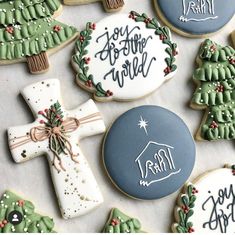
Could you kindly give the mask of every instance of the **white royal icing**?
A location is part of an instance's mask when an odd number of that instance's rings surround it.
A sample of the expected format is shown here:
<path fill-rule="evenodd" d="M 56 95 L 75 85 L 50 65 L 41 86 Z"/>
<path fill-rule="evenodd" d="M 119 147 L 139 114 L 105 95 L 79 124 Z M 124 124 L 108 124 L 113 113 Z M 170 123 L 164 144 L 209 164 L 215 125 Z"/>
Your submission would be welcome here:
<path fill-rule="evenodd" d="M 52 178 L 58 199 L 62 215 L 65 218 L 70 218 L 87 213 L 99 205 L 103 202 L 103 198 L 89 165 L 78 144 L 80 139 L 90 136 L 102 133 L 105 131 L 105 126 L 101 116 L 94 102 L 90 100 L 77 108 L 69 111 L 64 109 L 60 94 L 60 82 L 56 79 L 50 79 L 26 87 L 22 92 L 22 94 L 30 107 L 35 117 L 35 122 L 27 125 L 9 128 L 8 132 L 10 149 L 14 160 L 18 163 L 29 160 L 46 153 L 48 157 Z M 63 152 L 59 154 L 63 165 L 64 170 L 61 169 L 58 161 L 54 161 L 55 165 L 52 164 L 55 155 L 50 148 L 49 143 L 49 138 L 46 138 L 41 141 L 33 141 L 31 135 L 36 126 L 38 128 L 35 136 L 41 132 L 45 126 L 39 122 L 46 119 L 37 113 L 46 109 L 58 101 L 61 105 L 61 108 L 64 115 L 63 121 L 69 118 L 75 118 L 80 123 L 77 129 L 69 130 L 64 134 L 68 140 L 64 142 L 75 157 L 75 161 L 73 161 L 70 154 L 65 155 Z M 57 168 L 60 168 L 59 173 Z"/>
<path fill-rule="evenodd" d="M 193 215 L 189 217 L 189 221 L 192 222 L 193 226 L 194 232 L 205 233 L 217 232 L 218 233 L 234 233 L 235 231 L 235 176 L 231 168 L 221 168 L 207 173 L 201 177 L 192 185 L 199 191 L 195 194 L 196 198 L 195 205 L 193 209 Z M 182 205 L 176 209 L 176 214 L 179 209 Z M 181 198 L 184 194 L 179 197 Z M 174 225 L 177 226 L 177 224 Z"/>
<path fill-rule="evenodd" d="M 191 21 L 200 22 L 217 19 L 218 17 L 215 12 L 215 5 L 214 0 L 199 0 L 195 1 L 189 0 L 182 0 L 183 11 L 183 15 L 178 19 L 183 22 L 187 22 Z M 192 15 L 195 17 L 190 17 L 190 15 Z"/>
<path fill-rule="evenodd" d="M 128 15 L 124 14 L 117 14 L 106 18 L 97 23 L 96 28 L 92 33 L 92 38 L 86 48 L 88 52 L 87 56 L 91 58 L 89 65 L 89 74 L 93 75 L 96 84 L 101 83 L 104 90 L 109 90 L 114 93 L 112 99 L 119 100 L 129 100 L 141 98 L 149 94 L 155 90 L 167 80 L 173 77 L 176 71 L 172 72 L 165 76 L 164 71 L 167 67 L 165 59 L 168 56 L 166 51 L 167 45 L 160 40 L 159 35 L 155 35 L 155 30 L 147 28 L 145 22 L 136 22 L 135 20 L 128 18 Z M 73 62 L 75 69 L 80 72 L 79 66 Z M 76 55 L 80 55 L 78 51 Z M 117 79 L 117 75 L 119 76 L 119 80 Z"/>

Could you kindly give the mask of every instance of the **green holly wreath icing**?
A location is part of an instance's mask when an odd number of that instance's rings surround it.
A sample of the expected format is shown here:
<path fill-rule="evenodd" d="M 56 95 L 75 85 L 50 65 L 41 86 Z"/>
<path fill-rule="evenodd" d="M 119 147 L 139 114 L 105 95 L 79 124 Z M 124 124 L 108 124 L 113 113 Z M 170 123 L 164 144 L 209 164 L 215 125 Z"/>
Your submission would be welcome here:
<path fill-rule="evenodd" d="M 200 132 L 201 137 L 206 140 L 231 139 L 235 139 L 235 63 L 235 50 L 231 47 L 227 46 L 223 47 L 208 39 L 202 44 L 199 53 L 199 60 L 200 67 L 194 72 L 193 79 L 198 85 L 197 89 L 194 94 L 192 100 L 192 105 L 204 109 L 208 110 L 204 119 L 204 123 L 201 125 Z"/>
<path fill-rule="evenodd" d="M 53 232 L 54 223 L 52 219 L 46 216 L 42 216 L 34 212 L 34 205 L 30 201 L 24 200 L 18 196 L 7 190 L 3 195 L 0 200 L 0 233 L 49 233 Z M 11 216 L 12 213 L 17 213 L 18 216 L 16 222 L 18 218 L 18 224 L 14 224 L 14 220 Z"/>
<path fill-rule="evenodd" d="M 87 57 L 88 53 L 87 47 L 92 39 L 92 33 L 96 28 L 96 24 L 88 22 L 86 26 L 86 29 L 80 32 L 80 36 L 78 41 L 76 43 L 76 54 L 72 57 L 73 62 L 77 65 L 79 69 L 79 73 L 77 74 L 77 78 L 90 90 L 94 92 L 97 97 L 109 97 L 113 96 L 112 91 L 108 90 L 104 90 L 101 82 L 97 83 L 94 80 L 94 75 L 89 73 L 89 69 L 90 57 Z M 155 18 L 151 19 L 145 14 L 138 14 L 137 12 L 131 11 L 129 15 L 129 19 L 137 22 L 138 23 L 144 23 L 148 29 L 155 30 L 155 34 L 158 35 L 163 44 L 167 44 L 167 48 L 165 50 L 168 55 L 169 56 L 165 58 L 166 66 L 164 73 L 166 77 L 170 73 L 174 72 L 177 68 L 175 61 L 175 56 L 178 54 L 177 49 L 177 44 L 171 42 L 170 31 L 168 27 L 161 27 L 157 19 Z"/>
<path fill-rule="evenodd" d="M 143 233 L 143 231 L 141 231 L 141 224 L 138 219 L 132 218 L 126 215 L 116 208 L 115 208 L 111 210 L 110 216 L 103 230 L 103 233 Z"/>
<path fill-rule="evenodd" d="M 198 193 L 197 189 L 191 184 L 188 184 L 186 188 L 185 193 L 180 196 L 179 203 L 179 207 L 177 211 L 178 223 L 177 221 L 176 227 L 176 231 L 179 233 L 189 233 L 194 232 L 193 224 L 190 220 L 190 218 L 193 214 L 194 213 L 193 209 L 195 205 L 196 198 L 196 194 Z"/>
<path fill-rule="evenodd" d="M 0 60 L 11 60 L 20 59 L 34 55 L 36 55 L 58 46 L 67 41 L 75 35 L 77 31 L 75 28 L 68 26 L 53 19 L 53 14 L 60 8 L 61 4 L 59 0 L 18 0 L 4 1 L 0 1 Z"/>

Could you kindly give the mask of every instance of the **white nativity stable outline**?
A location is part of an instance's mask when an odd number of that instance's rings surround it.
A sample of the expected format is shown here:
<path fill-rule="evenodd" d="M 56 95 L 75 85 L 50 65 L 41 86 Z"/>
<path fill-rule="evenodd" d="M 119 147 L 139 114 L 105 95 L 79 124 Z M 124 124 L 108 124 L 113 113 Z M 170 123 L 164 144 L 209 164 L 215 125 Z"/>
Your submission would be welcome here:
<path fill-rule="evenodd" d="M 218 18 L 218 16 L 215 16 L 215 9 L 214 0 L 194 0 L 195 1 L 190 0 L 182 0 L 183 11 L 183 15 L 181 16 L 180 16 L 179 20 L 183 22 L 195 21 L 196 22 L 201 22 L 209 20 L 214 20 Z M 198 15 L 198 14 L 202 15 L 207 13 L 207 11 L 208 9 L 208 13 L 212 16 L 209 17 L 199 18 L 187 18 L 190 12 L 190 9 L 193 14 Z M 198 5 L 196 5 L 196 1 L 197 1 Z M 205 7 L 208 6 L 208 8 Z M 195 9 L 193 8 L 194 6 L 195 8 Z M 185 2 L 187 1 L 187 3 Z M 195 12 L 196 11 L 198 12 Z"/>
<path fill-rule="evenodd" d="M 159 153 L 163 151 L 165 153 L 164 156 L 166 159 L 168 163 L 170 170 L 176 169 L 175 165 L 174 164 L 173 158 L 171 154 L 171 149 L 173 149 L 175 148 L 169 145 L 163 144 L 153 141 L 149 141 L 148 143 L 135 160 L 135 163 L 137 163 L 141 174 L 141 178 L 143 179 L 147 179 L 148 175 L 148 173 L 147 169 L 145 175 L 140 160 L 141 156 L 142 156 L 151 144 L 157 145 L 158 146 L 162 146 L 167 148 L 167 153 L 169 154 L 166 154 L 165 150 L 161 149 L 153 156 L 154 159 L 156 154 L 159 156 Z M 159 182 L 171 177 L 173 175 L 175 175 L 181 172 L 181 167 L 179 170 L 172 172 L 166 176 L 149 182 L 145 180 L 140 180 L 139 183 L 142 186 L 149 186 L 153 183 Z M 140 116 L 140 121 L 139 119 L 138 125 L 140 129 L 144 128 L 146 135 L 148 135 L 147 129 L 148 125 L 149 122 L 145 119 L 143 119 L 143 116 Z M 145 164 L 145 169 L 146 167 L 146 162 Z M 167 156 L 169 156 L 169 160 L 168 158 Z M 149 162 L 150 160 L 146 161 Z M 162 157 L 161 154 L 160 157 Z"/>

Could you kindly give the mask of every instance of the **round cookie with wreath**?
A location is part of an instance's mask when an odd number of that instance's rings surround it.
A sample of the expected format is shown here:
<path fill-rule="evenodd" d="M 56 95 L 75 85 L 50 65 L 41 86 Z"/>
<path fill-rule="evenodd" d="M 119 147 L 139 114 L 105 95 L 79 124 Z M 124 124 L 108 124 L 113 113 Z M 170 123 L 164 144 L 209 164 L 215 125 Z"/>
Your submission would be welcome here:
<path fill-rule="evenodd" d="M 151 19 L 145 14 L 139 14 L 132 11 L 129 15 L 123 14 L 113 15 L 102 20 L 96 24 L 92 23 L 87 23 L 85 30 L 81 31 L 79 38 L 76 44 L 76 50 L 75 54 L 72 58 L 72 65 L 77 73 L 76 78 L 77 84 L 84 89 L 92 93 L 97 101 L 109 101 L 113 100 L 124 101 L 129 101 L 143 97 L 153 92 L 165 82 L 174 76 L 177 70 L 176 60 L 178 53 L 178 49 L 176 43 L 172 42 L 170 30 L 166 27 L 160 25 L 156 18 Z"/>

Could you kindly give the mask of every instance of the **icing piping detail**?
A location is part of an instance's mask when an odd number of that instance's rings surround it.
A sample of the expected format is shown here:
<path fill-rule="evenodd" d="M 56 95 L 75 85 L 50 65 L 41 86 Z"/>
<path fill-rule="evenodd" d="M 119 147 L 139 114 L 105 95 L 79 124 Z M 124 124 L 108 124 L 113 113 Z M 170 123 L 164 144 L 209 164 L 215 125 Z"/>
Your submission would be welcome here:
<path fill-rule="evenodd" d="M 202 107 L 207 110 L 205 121 L 201 126 L 200 133 L 201 137 L 206 140 L 233 139 L 235 138 L 235 80 L 234 82 L 235 74 L 235 50 L 229 46 L 223 47 L 221 46 L 208 39 L 202 44 L 202 45 L 199 51 L 200 67 L 194 72 L 193 79 L 198 84 L 197 90 L 193 93 L 192 104 Z"/>
<path fill-rule="evenodd" d="M 101 117 L 99 113 L 95 113 L 86 117 L 79 119 L 69 117 L 64 120 L 63 121 L 64 115 L 61 109 L 61 105 L 57 102 L 50 107 L 50 108 L 43 111 L 39 111 L 38 114 L 44 118 L 40 122 L 41 126 L 34 127 L 31 129 L 29 134 L 24 136 L 18 137 L 18 142 L 15 138 L 11 140 L 12 144 L 10 145 L 10 149 L 12 150 L 32 141 L 34 142 L 43 141 L 48 139 L 49 143 L 49 149 L 53 152 L 54 156 L 52 164 L 58 172 L 62 171 L 66 171 L 65 167 L 63 166 L 63 162 L 60 156 L 61 153 L 65 154 L 70 156 L 72 161 L 79 163 L 77 159 L 78 155 L 73 153 L 72 146 L 68 138 L 68 134 L 75 131 L 79 128 L 80 124 L 82 124 L 93 121 L 101 120 Z"/>
<path fill-rule="evenodd" d="M 97 97 L 106 97 L 108 98 L 113 96 L 113 92 L 110 90 L 105 91 L 102 86 L 102 83 L 100 82 L 96 84 L 94 80 L 94 76 L 88 73 L 89 69 L 90 57 L 87 57 L 88 52 L 86 48 L 89 44 L 89 42 L 92 38 L 92 33 L 96 28 L 95 24 L 88 22 L 85 30 L 81 31 L 79 39 L 76 43 L 76 54 L 72 58 L 73 62 L 78 66 L 80 71 L 77 75 L 77 79 L 83 82 L 84 85 L 90 90 L 94 92 Z M 129 18 L 137 22 L 141 22 L 146 24 L 146 28 L 155 30 L 155 34 L 159 36 L 162 43 L 168 46 L 165 50 L 169 57 L 165 58 L 165 61 L 167 65 L 164 71 L 165 77 L 170 73 L 176 71 L 177 67 L 175 63 L 175 57 L 178 53 L 176 44 L 171 42 L 170 33 L 169 29 L 166 27 L 161 27 L 156 18 L 152 19 L 148 18 L 146 14 L 141 15 L 131 10 Z"/>
<path fill-rule="evenodd" d="M 183 11 L 183 15 L 179 18 L 179 20 L 186 23 L 190 21 L 201 22 L 218 19 L 218 16 L 215 16 L 215 11 L 214 0 L 207 0 L 207 2 L 203 0 L 198 0 L 196 5 L 196 2 L 190 1 L 187 5 L 185 0 L 182 0 Z M 191 13 L 196 16 L 201 16 L 198 18 L 187 18 L 187 16 Z M 209 14 L 212 15 L 208 17 L 204 17 L 205 14 Z"/>
<path fill-rule="evenodd" d="M 190 220 L 190 218 L 193 214 L 194 213 L 193 209 L 195 205 L 196 197 L 197 192 L 198 194 L 198 190 L 191 184 L 189 184 L 186 189 L 186 192 L 180 196 L 180 200 L 179 207 L 177 211 L 178 218 L 179 218 L 178 222 L 176 226 L 176 229 L 178 233 L 190 233 L 194 232 L 193 224 Z"/>

